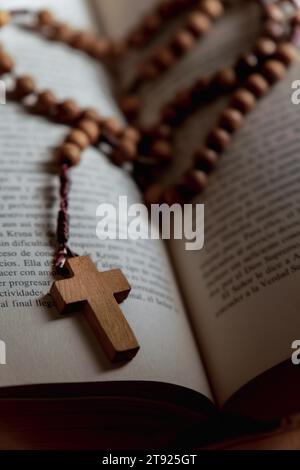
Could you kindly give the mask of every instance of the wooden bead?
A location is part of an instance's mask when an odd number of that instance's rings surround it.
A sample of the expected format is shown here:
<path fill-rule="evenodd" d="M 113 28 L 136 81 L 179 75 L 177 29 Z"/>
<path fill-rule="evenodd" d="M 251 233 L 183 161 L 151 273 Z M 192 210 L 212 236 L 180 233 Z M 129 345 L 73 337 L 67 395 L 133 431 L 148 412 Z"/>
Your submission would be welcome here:
<path fill-rule="evenodd" d="M 123 135 L 124 138 L 136 144 L 138 143 L 141 137 L 140 133 L 136 128 L 132 127 L 129 127 L 125 128 Z"/>
<path fill-rule="evenodd" d="M 195 84 L 192 87 L 192 98 L 194 102 L 194 100 L 197 102 L 201 101 L 203 97 L 206 97 L 209 90 L 211 86 L 212 85 L 212 81 L 210 77 L 201 77 L 201 78 L 197 80 Z M 222 77 L 218 77 L 217 73 L 214 79 L 213 83 L 216 83 L 218 87 L 219 85 L 219 81 L 223 82 L 223 78 Z M 225 81 L 225 86 L 227 86 L 227 76 L 226 74 Z M 229 82 L 231 82 L 230 76 L 229 78 Z"/>
<path fill-rule="evenodd" d="M 0 55 L 0 75 L 3 75 L 12 72 L 12 71 L 14 68 L 14 62 L 11 57 L 7 54 L 3 52 L 1 52 Z"/>
<path fill-rule="evenodd" d="M 194 36 L 188 31 L 186 30 L 181 30 L 176 34 L 174 39 L 172 43 L 172 46 L 175 53 L 180 55 L 185 53 L 187 52 L 194 46 L 195 42 Z"/>
<path fill-rule="evenodd" d="M 141 101 L 139 97 L 135 95 L 130 95 L 122 98 L 119 103 L 120 108 L 127 118 L 131 121 L 137 118 L 141 108 Z"/>
<path fill-rule="evenodd" d="M 71 43 L 74 37 L 74 31 L 65 23 L 56 23 L 52 28 L 51 34 L 51 38 L 56 41 L 62 42 L 67 44 Z"/>
<path fill-rule="evenodd" d="M 78 124 L 78 128 L 84 132 L 88 137 L 91 144 L 95 144 L 99 138 L 100 136 L 100 130 L 99 126 L 95 123 L 95 121 L 88 119 L 81 119 Z"/>
<path fill-rule="evenodd" d="M 145 36 L 143 32 L 139 29 L 135 30 L 137 31 L 132 32 L 128 40 L 129 45 L 133 47 L 141 47 L 144 43 Z"/>
<path fill-rule="evenodd" d="M 192 105 L 192 94 L 190 90 L 186 89 L 187 90 L 182 90 L 177 92 L 174 99 L 173 104 L 175 108 L 176 108 L 178 112 L 184 112 L 189 109 Z"/>
<path fill-rule="evenodd" d="M 214 20 L 215 20 L 220 17 L 223 13 L 224 12 L 224 8 L 222 2 L 218 0 L 202 0 L 200 4 L 199 5 L 200 10 L 206 14 Z"/>
<path fill-rule="evenodd" d="M 159 28 L 161 26 L 162 22 L 161 16 L 157 12 L 153 12 L 155 13 L 148 15 L 145 19 L 143 24 L 144 32 L 147 34 L 152 34 L 156 32 Z"/>
<path fill-rule="evenodd" d="M 183 184 L 189 189 L 197 194 L 198 193 L 202 192 L 207 186 L 208 182 L 208 178 L 206 173 L 200 170 L 194 169 L 192 169 L 185 173 L 183 180 Z"/>
<path fill-rule="evenodd" d="M 136 159 L 137 155 L 136 147 L 136 143 L 124 136 L 121 140 L 119 144 L 119 150 L 123 156 L 124 157 L 124 161 L 133 161 Z"/>
<path fill-rule="evenodd" d="M 229 144 L 231 140 L 231 137 L 229 133 L 225 130 L 221 128 L 217 127 L 216 128 L 212 130 L 207 139 L 207 146 L 211 149 L 215 150 L 217 152 L 222 152 L 226 149 Z"/>
<path fill-rule="evenodd" d="M 145 202 L 148 206 L 155 204 L 159 204 L 162 202 L 163 192 L 163 187 L 159 184 L 152 184 L 151 186 L 147 188 L 144 194 L 144 198 Z"/>
<path fill-rule="evenodd" d="M 252 74 L 248 79 L 245 85 L 246 88 L 258 98 L 260 98 L 267 93 L 269 89 L 269 85 L 266 79 L 260 74 Z"/>
<path fill-rule="evenodd" d="M 149 80 L 156 79 L 159 75 L 159 69 L 156 64 L 150 61 L 151 62 L 146 62 L 140 65 L 139 68 L 139 76 L 144 80 Z"/>
<path fill-rule="evenodd" d="M 277 59 L 282 62 L 287 66 L 298 60 L 298 52 L 294 45 L 289 42 L 284 42 L 286 43 L 279 44 L 277 49 L 276 56 Z"/>
<path fill-rule="evenodd" d="M 265 23 L 264 30 L 264 35 L 269 37 L 275 41 L 279 41 L 284 35 L 285 33 L 285 29 L 283 24 L 276 22 L 272 20 L 270 20 Z"/>
<path fill-rule="evenodd" d="M 187 26 L 190 32 L 196 37 L 202 36 L 203 35 L 208 32 L 211 26 L 211 22 L 208 16 L 202 13 L 195 12 L 191 14 L 190 15 L 187 22 Z"/>
<path fill-rule="evenodd" d="M 91 34 L 87 32 L 83 31 L 78 31 L 74 33 L 72 38 L 70 42 L 71 47 L 84 51 L 88 52 L 90 48 L 91 43 L 93 42 L 93 38 Z"/>
<path fill-rule="evenodd" d="M 160 160 L 168 161 L 172 159 L 173 155 L 173 149 L 169 142 L 165 140 L 157 140 L 153 145 L 151 151 L 151 155 L 155 158 L 156 158 Z"/>
<path fill-rule="evenodd" d="M 244 119 L 243 114 L 239 111 L 237 109 L 231 108 L 227 108 L 221 115 L 219 123 L 219 126 L 224 129 L 230 133 L 232 133 L 238 130 L 242 126 Z"/>
<path fill-rule="evenodd" d="M 102 120 L 101 116 L 97 110 L 94 108 L 90 107 L 85 109 L 84 109 L 81 115 L 81 119 L 86 119 L 91 120 L 95 122 L 99 125 L 101 124 Z"/>
<path fill-rule="evenodd" d="M 299 26 L 300 24 L 300 9 L 296 11 L 292 17 L 292 25 L 295 27 Z"/>
<path fill-rule="evenodd" d="M 172 134 L 173 134 L 171 126 L 170 126 L 166 124 L 160 124 L 160 125 L 154 128 L 152 132 L 153 137 L 156 138 L 165 140 L 169 140 L 172 138 Z"/>
<path fill-rule="evenodd" d="M 110 57 L 115 60 L 124 56 L 127 50 L 127 44 L 125 40 L 120 40 L 116 41 L 108 41 L 109 45 L 109 48 L 107 53 L 104 57 L 104 59 L 107 55 L 110 59 Z"/>
<path fill-rule="evenodd" d="M 232 89 L 236 86 L 237 82 L 237 77 L 234 69 L 230 67 L 226 68 L 224 68 L 217 72 L 215 76 L 213 81 L 216 86 L 222 90 L 226 91 Z"/>
<path fill-rule="evenodd" d="M 90 140 L 86 133 L 84 132 L 80 129 L 73 129 L 69 134 L 67 137 L 66 141 L 69 143 L 73 143 L 74 144 L 82 150 L 86 149 L 90 144 Z"/>
<path fill-rule="evenodd" d="M 281 62 L 277 60 L 269 60 L 264 64 L 263 73 L 264 75 L 271 84 L 275 83 L 275 82 L 283 79 L 285 75 L 286 71 L 286 66 Z"/>
<path fill-rule="evenodd" d="M 240 88 L 242 89 L 237 90 L 234 94 L 231 101 L 230 106 L 239 110 L 242 114 L 246 114 L 252 110 L 256 103 L 256 99 L 253 93 L 252 93 L 248 90 L 244 88 Z"/>
<path fill-rule="evenodd" d="M 277 47 L 276 42 L 271 39 L 267 37 L 261 37 L 257 42 L 255 48 L 255 54 L 260 58 L 265 58 L 273 56 L 275 54 Z"/>
<path fill-rule="evenodd" d="M 159 69 L 164 70 L 162 71 L 169 69 L 176 62 L 176 58 L 174 54 L 170 48 L 168 47 L 161 47 L 156 53 L 153 58 L 154 62 L 158 65 Z"/>
<path fill-rule="evenodd" d="M 7 25 L 11 22 L 11 16 L 9 12 L 8 11 L 0 10 L 0 29 Z"/>
<path fill-rule="evenodd" d="M 216 167 L 219 161 L 219 156 L 214 150 L 207 148 L 202 148 L 195 152 L 194 159 L 195 168 L 199 170 L 206 172 L 204 173 L 209 173 L 213 171 Z"/>
<path fill-rule="evenodd" d="M 81 159 L 81 155 L 80 148 L 72 143 L 65 143 L 60 147 L 58 151 L 59 159 L 60 163 L 66 163 L 70 166 L 75 166 L 79 163 Z"/>
<path fill-rule="evenodd" d="M 93 57 L 98 60 L 102 60 L 104 58 L 109 54 L 110 50 L 110 44 L 108 40 L 104 38 L 100 38 L 102 39 L 95 39 L 89 42 L 88 46 L 87 47 L 87 52 Z"/>
<path fill-rule="evenodd" d="M 52 26 L 55 24 L 55 20 L 54 16 L 50 11 L 46 10 L 41 10 L 37 15 L 37 21 L 39 26 L 43 27 L 48 26 Z"/>
<path fill-rule="evenodd" d="M 46 90 L 44 91 L 39 93 L 37 97 L 37 101 L 35 105 L 35 107 L 36 111 L 42 114 L 48 115 L 52 114 L 55 110 L 57 105 L 57 100 L 55 96 L 52 92 L 51 90 Z"/>
<path fill-rule="evenodd" d="M 265 11 L 265 16 L 270 20 L 272 20 L 278 22 L 282 22 L 285 20 L 285 16 L 282 9 L 278 6 L 274 4 L 269 4 L 264 7 Z"/>
<path fill-rule="evenodd" d="M 57 108 L 57 117 L 58 121 L 65 123 L 72 123 L 75 121 L 80 117 L 81 111 L 79 107 L 75 101 L 71 99 L 69 99 L 60 103 Z"/>
<path fill-rule="evenodd" d="M 18 99 L 22 99 L 30 95 L 35 92 L 36 86 L 35 81 L 29 76 L 23 75 L 25 76 L 19 76 L 16 81 L 16 85 L 15 89 L 16 95 Z"/>
<path fill-rule="evenodd" d="M 113 118 L 108 118 L 110 119 L 106 119 L 103 123 L 103 131 L 106 137 L 110 140 L 117 140 L 123 132 L 123 127 L 117 119 Z"/>

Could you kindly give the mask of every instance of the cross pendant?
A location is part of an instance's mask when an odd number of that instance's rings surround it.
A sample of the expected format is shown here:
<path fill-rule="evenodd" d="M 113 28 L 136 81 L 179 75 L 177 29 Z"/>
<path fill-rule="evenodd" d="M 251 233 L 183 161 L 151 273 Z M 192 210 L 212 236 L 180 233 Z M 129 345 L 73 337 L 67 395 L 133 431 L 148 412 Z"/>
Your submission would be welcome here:
<path fill-rule="evenodd" d="M 50 293 L 53 299 L 55 305 L 60 313 L 68 313 L 74 311 L 82 310 L 88 322 L 96 335 L 109 359 L 113 362 L 131 360 L 137 353 L 139 349 L 139 345 L 133 333 L 118 304 L 128 297 L 131 288 L 124 275 L 120 270 L 114 270 L 103 272 L 99 272 L 93 262 L 89 257 L 76 257 L 69 259 L 66 263 L 66 267 L 72 276 L 70 278 L 54 282 Z"/>

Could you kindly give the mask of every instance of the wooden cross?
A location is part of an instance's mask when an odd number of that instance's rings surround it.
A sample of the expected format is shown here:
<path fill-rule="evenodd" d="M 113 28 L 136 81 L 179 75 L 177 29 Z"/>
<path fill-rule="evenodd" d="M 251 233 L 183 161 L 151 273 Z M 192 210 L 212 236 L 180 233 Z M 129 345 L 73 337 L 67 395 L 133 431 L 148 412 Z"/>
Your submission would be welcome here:
<path fill-rule="evenodd" d="M 113 362 L 129 360 L 133 358 L 137 353 L 139 349 L 139 345 L 130 327 L 118 305 L 120 303 L 128 297 L 131 288 L 126 278 L 120 270 L 114 270 L 103 272 L 97 271 L 96 267 L 89 257 L 75 257 L 66 261 L 66 267 L 72 276 L 71 278 L 54 282 L 50 293 L 53 299 L 55 305 L 60 313 L 67 313 L 74 311 L 82 310 L 86 318 L 101 344 L 109 359 Z"/>

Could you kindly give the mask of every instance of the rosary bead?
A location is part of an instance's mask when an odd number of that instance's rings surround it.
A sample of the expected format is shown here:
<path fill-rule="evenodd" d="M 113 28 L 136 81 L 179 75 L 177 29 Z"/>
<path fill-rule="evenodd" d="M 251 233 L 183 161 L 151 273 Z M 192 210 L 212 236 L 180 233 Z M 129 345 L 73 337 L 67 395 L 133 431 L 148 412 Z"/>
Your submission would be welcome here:
<path fill-rule="evenodd" d="M 147 188 L 144 194 L 144 198 L 145 202 L 148 206 L 155 204 L 160 204 L 162 200 L 163 192 L 163 187 L 159 184 L 153 184 Z"/>
<path fill-rule="evenodd" d="M 132 127 L 126 127 L 123 134 L 123 138 L 134 143 L 136 146 L 139 141 L 141 137 L 140 133 L 136 128 Z"/>
<path fill-rule="evenodd" d="M 80 129 L 73 129 L 69 134 L 67 137 L 66 142 L 74 144 L 82 150 L 86 149 L 90 144 L 90 140 L 86 133 Z"/>
<path fill-rule="evenodd" d="M 215 150 L 217 152 L 222 152 L 226 149 L 229 144 L 231 140 L 230 134 L 225 130 L 221 128 L 217 127 L 216 128 L 212 130 L 208 136 L 207 141 L 207 146 L 211 149 Z"/>
<path fill-rule="evenodd" d="M 183 89 L 185 90 L 178 91 L 174 99 L 173 105 L 179 113 L 184 112 L 189 109 L 192 105 L 192 95 L 190 90 L 188 89 Z"/>
<path fill-rule="evenodd" d="M 58 121 L 65 123 L 72 123 L 78 119 L 80 117 L 81 111 L 79 107 L 75 101 L 71 99 L 68 99 L 59 104 L 57 108 L 57 117 Z"/>
<path fill-rule="evenodd" d="M 283 22 L 285 18 L 285 16 L 281 8 L 278 6 L 274 4 L 269 4 L 264 7 L 265 12 L 265 16 L 270 20 L 272 20 L 278 22 Z"/>
<path fill-rule="evenodd" d="M 122 98 L 119 103 L 120 108 L 126 117 L 131 121 L 137 118 L 141 108 L 141 101 L 139 97 L 134 95 L 129 95 Z"/>
<path fill-rule="evenodd" d="M 184 186 L 185 186 L 192 191 L 197 194 L 203 191 L 207 186 L 208 182 L 208 178 L 206 173 L 200 170 L 195 169 L 191 169 L 186 172 L 184 176 L 183 181 Z"/>
<path fill-rule="evenodd" d="M 286 43 L 279 44 L 277 49 L 276 58 L 277 59 L 282 62 L 286 65 L 290 65 L 294 62 L 298 60 L 298 52 L 294 45 L 289 42 L 284 42 Z"/>
<path fill-rule="evenodd" d="M 53 26 L 55 23 L 55 19 L 53 15 L 50 11 L 46 10 L 41 10 L 37 15 L 37 21 L 39 26 L 42 27 L 49 26 Z"/>
<path fill-rule="evenodd" d="M 83 31 L 78 31 L 74 33 L 72 38 L 70 42 L 71 47 L 84 51 L 88 51 L 90 46 L 93 41 L 92 35 L 90 33 Z"/>
<path fill-rule="evenodd" d="M 158 66 L 160 70 L 166 70 L 170 68 L 176 62 L 176 58 L 174 54 L 170 48 L 168 47 L 161 47 L 156 53 L 153 58 L 153 59 Z"/>
<path fill-rule="evenodd" d="M 113 118 L 108 118 L 110 119 L 106 119 L 103 123 L 103 131 L 106 137 L 110 140 L 116 141 L 123 133 L 123 128 L 119 121 L 118 120 Z"/>
<path fill-rule="evenodd" d="M 150 79 L 151 80 L 157 78 L 159 75 L 159 70 L 157 66 L 152 62 L 146 62 L 142 64 L 141 64 L 139 68 L 139 75 L 142 79 L 146 80 Z"/>
<path fill-rule="evenodd" d="M 59 157 L 59 160 L 61 164 L 66 163 L 70 166 L 75 166 L 80 163 L 81 157 L 81 153 L 80 148 L 76 145 L 72 143 L 64 143 L 59 149 L 58 153 Z"/>
<path fill-rule="evenodd" d="M 157 140 L 153 145 L 151 151 L 151 155 L 155 158 L 156 158 L 160 160 L 168 161 L 172 159 L 173 155 L 173 149 L 169 142 L 165 140 Z"/>
<path fill-rule="evenodd" d="M 134 161 L 137 157 L 136 143 L 124 136 L 120 141 L 119 146 L 119 150 L 121 154 L 123 157 L 124 161 Z"/>
<path fill-rule="evenodd" d="M 200 4 L 199 5 L 199 9 L 209 16 L 211 18 L 214 20 L 218 19 L 223 13 L 224 12 L 224 8 L 222 2 L 218 0 L 202 0 Z"/>
<path fill-rule="evenodd" d="M 300 25 L 300 10 L 297 10 L 295 14 L 293 15 L 292 20 L 292 24 L 295 28 L 296 27 Z"/>
<path fill-rule="evenodd" d="M 183 29 L 176 34 L 174 39 L 172 43 L 172 47 L 173 47 L 175 53 L 180 55 L 186 53 L 194 46 L 195 42 L 194 36 L 188 31 Z"/>
<path fill-rule="evenodd" d="M 237 78 L 235 70 L 233 68 L 227 67 L 229 68 L 224 68 L 217 72 L 213 80 L 214 84 L 215 85 L 219 88 L 224 91 L 228 91 L 232 89 L 236 86 L 237 82 Z"/>
<path fill-rule="evenodd" d="M 154 12 L 154 13 L 147 16 L 144 21 L 143 25 L 144 33 L 147 35 L 151 35 L 154 33 L 158 30 L 162 23 L 162 19 L 159 13 Z"/>
<path fill-rule="evenodd" d="M 36 86 L 35 81 L 29 76 L 19 76 L 16 81 L 16 85 L 15 89 L 16 97 L 19 99 L 23 99 L 28 96 L 35 92 Z"/>
<path fill-rule="evenodd" d="M 37 112 L 45 115 L 49 115 L 53 113 L 55 111 L 57 104 L 57 100 L 54 94 L 50 90 L 46 90 L 44 91 L 39 93 L 37 97 L 37 101 L 35 105 L 35 108 Z"/>
<path fill-rule="evenodd" d="M 7 25 L 11 22 L 11 16 L 9 12 L 2 10 L 0 10 L 0 29 Z"/>
<path fill-rule="evenodd" d="M 201 101 L 204 97 L 206 97 L 212 83 L 211 79 L 208 77 L 201 77 L 201 78 L 197 80 L 197 82 L 193 85 L 192 90 L 192 98 L 194 102 L 194 100 L 197 102 Z M 214 80 L 219 83 L 219 78 L 217 78 L 217 73 Z"/>
<path fill-rule="evenodd" d="M 192 34 L 196 37 L 202 36 L 203 35 L 208 32 L 211 26 L 211 22 L 208 16 L 202 13 L 194 12 L 189 15 L 187 24 L 188 28 Z"/>
<path fill-rule="evenodd" d="M 253 93 L 244 88 L 240 88 L 242 89 L 237 90 L 234 94 L 231 101 L 230 106 L 239 110 L 242 114 L 246 114 L 252 110 L 256 103 L 256 99 Z"/>
<path fill-rule="evenodd" d="M 232 133 L 238 130 L 242 126 L 244 118 L 242 113 L 236 109 L 232 108 L 227 108 L 221 115 L 219 123 L 219 126 L 224 129 L 230 133 Z"/>
<path fill-rule="evenodd" d="M 268 58 L 274 55 L 276 51 L 277 47 L 276 43 L 271 39 L 267 37 L 261 37 L 257 42 L 255 49 L 255 52 L 259 58 Z"/>
<path fill-rule="evenodd" d="M 119 40 L 117 41 L 108 41 L 108 48 L 107 52 L 104 56 L 104 58 L 109 56 L 110 57 L 114 59 L 120 58 L 120 57 L 124 56 L 127 50 L 127 44 L 125 40 Z"/>
<path fill-rule="evenodd" d="M 166 124 L 161 124 L 153 130 L 153 136 L 156 138 L 166 140 L 171 140 L 172 136 L 172 128 Z"/>
<path fill-rule="evenodd" d="M 3 52 L 0 52 L 0 76 L 11 72 L 14 68 L 14 63 L 11 57 L 7 54 Z"/>
<path fill-rule="evenodd" d="M 245 85 L 246 88 L 258 98 L 260 98 L 267 93 L 269 89 L 269 85 L 266 79 L 260 74 L 252 74 L 248 79 Z"/>
<path fill-rule="evenodd" d="M 264 31 L 264 35 L 269 37 L 275 41 L 279 41 L 284 35 L 285 33 L 285 29 L 283 24 L 270 20 L 265 23 Z"/>
<path fill-rule="evenodd" d="M 195 168 L 202 171 L 206 173 L 209 173 L 213 171 L 216 167 L 219 161 L 219 155 L 213 150 L 206 147 L 202 148 L 195 152 L 194 157 Z"/>
<path fill-rule="evenodd" d="M 110 48 L 110 44 L 108 40 L 104 38 L 100 38 L 102 39 L 94 39 L 90 41 L 87 48 L 87 52 L 93 57 L 98 60 L 101 60 L 107 56 L 109 52 Z"/>
<path fill-rule="evenodd" d="M 99 138 L 100 136 L 100 130 L 99 125 L 96 124 L 95 121 L 88 119 L 81 119 L 78 124 L 78 128 L 84 132 L 88 137 L 91 144 L 95 144 Z"/>
<path fill-rule="evenodd" d="M 101 116 L 100 115 L 96 109 L 91 107 L 89 108 L 84 109 L 81 115 L 81 119 L 86 119 L 91 120 L 95 122 L 99 125 L 101 124 L 102 120 Z"/>
<path fill-rule="evenodd" d="M 74 32 L 67 24 L 58 22 L 52 27 L 51 37 L 53 40 L 69 44 L 71 43 L 74 37 Z"/>
<path fill-rule="evenodd" d="M 270 60 L 265 63 L 264 67 L 263 72 L 268 81 L 272 84 L 284 78 L 286 71 L 286 66 L 281 62 L 277 60 Z"/>
<path fill-rule="evenodd" d="M 170 126 L 175 125 L 178 117 L 176 109 L 171 105 L 168 105 L 163 108 L 161 112 L 161 118 L 162 122 L 163 122 Z"/>

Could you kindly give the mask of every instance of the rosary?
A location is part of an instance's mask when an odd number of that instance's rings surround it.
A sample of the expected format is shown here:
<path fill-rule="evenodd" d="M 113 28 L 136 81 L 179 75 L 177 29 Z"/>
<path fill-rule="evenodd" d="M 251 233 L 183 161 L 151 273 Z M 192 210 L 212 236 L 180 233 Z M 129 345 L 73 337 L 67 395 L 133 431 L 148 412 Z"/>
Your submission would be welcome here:
<path fill-rule="evenodd" d="M 119 99 L 119 104 L 131 125 L 123 127 L 116 119 L 102 117 L 94 108 L 81 109 L 73 99 L 59 101 L 51 90 L 38 90 L 35 81 L 29 76 L 17 76 L 12 58 L 0 47 L 0 77 L 11 76 L 13 85 L 9 93 L 9 99 L 19 102 L 28 112 L 43 116 L 48 120 L 70 126 L 71 130 L 55 153 L 60 179 L 60 204 L 57 223 L 57 249 L 54 259 L 54 273 L 64 278 L 53 283 L 50 294 L 59 313 L 82 310 L 108 358 L 113 362 L 130 360 L 138 353 L 139 345 L 131 328 L 118 305 L 128 297 L 131 287 L 120 269 L 99 273 L 89 256 L 77 256 L 69 247 L 69 217 L 68 213 L 70 182 L 69 172 L 72 167 L 80 163 L 82 152 L 91 145 L 100 147 L 116 166 L 131 165 L 133 177 L 143 192 L 147 205 L 165 203 L 171 205 L 189 202 L 206 188 L 210 173 L 217 167 L 222 155 L 232 140 L 234 133 L 240 129 L 247 115 L 278 81 L 284 78 L 287 69 L 298 57 L 297 49 L 300 33 L 300 6 L 298 0 L 282 1 L 260 1 L 262 13 L 262 35 L 257 41 L 252 51 L 241 56 L 232 67 L 224 68 L 209 76 L 202 76 L 191 86 L 178 92 L 174 98 L 164 106 L 155 125 L 145 130 L 139 124 L 139 116 L 143 107 L 140 91 L 145 83 L 153 81 L 176 65 L 184 55 L 189 53 L 226 11 L 228 2 L 217 0 L 164 0 L 123 40 L 118 42 L 87 32 L 74 30 L 66 24 L 57 21 L 51 12 L 44 10 L 33 13 L 27 10 L 0 11 L 0 28 L 18 21 L 23 15 L 32 17 L 32 24 L 25 28 L 42 35 L 45 39 L 60 42 L 108 65 L 116 63 L 132 50 L 141 49 L 149 44 L 164 28 L 167 21 L 184 14 L 184 22 L 166 43 L 152 52 L 150 57 L 139 66 L 135 78 Z M 219 117 L 218 122 L 195 153 L 191 167 L 175 184 L 165 188 L 158 181 L 171 163 L 174 152 L 174 139 L 176 131 L 192 113 L 223 95 L 230 96 L 229 104 Z"/>

